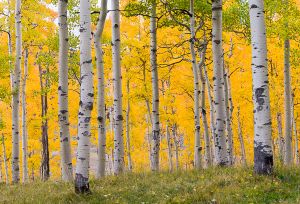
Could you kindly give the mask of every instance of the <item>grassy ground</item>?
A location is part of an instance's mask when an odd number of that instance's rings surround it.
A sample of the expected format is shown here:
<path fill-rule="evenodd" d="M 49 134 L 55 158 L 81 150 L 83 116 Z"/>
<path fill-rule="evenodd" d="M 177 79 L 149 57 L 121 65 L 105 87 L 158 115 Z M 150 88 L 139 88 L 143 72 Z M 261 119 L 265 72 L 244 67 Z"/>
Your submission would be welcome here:
<path fill-rule="evenodd" d="M 300 169 L 295 168 L 287 170 L 283 169 L 277 170 L 274 175 L 265 177 L 261 176 L 253 175 L 252 169 L 230 168 L 216 168 L 203 171 L 176 172 L 171 174 L 167 173 L 151 174 L 129 174 L 118 177 L 108 177 L 102 180 L 95 180 L 91 181 L 92 195 L 76 195 L 73 191 L 73 185 L 61 182 L 32 183 L 24 185 L 7 186 L 3 184 L 0 187 L 0 203 L 110 203 L 128 203 L 132 204 L 137 203 L 141 204 L 166 203 L 271 203 L 300 203 Z"/>

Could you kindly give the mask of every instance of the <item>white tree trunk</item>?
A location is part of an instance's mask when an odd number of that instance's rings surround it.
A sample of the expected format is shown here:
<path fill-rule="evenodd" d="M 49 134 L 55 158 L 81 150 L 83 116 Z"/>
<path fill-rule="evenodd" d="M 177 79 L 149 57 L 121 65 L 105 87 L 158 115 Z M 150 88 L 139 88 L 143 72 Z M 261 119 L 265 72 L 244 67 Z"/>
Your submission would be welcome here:
<path fill-rule="evenodd" d="M 166 136 L 168 148 L 168 157 L 169 167 L 169 171 L 172 172 L 173 170 L 173 161 L 172 148 L 172 144 L 170 135 L 169 124 L 168 126 L 169 121 L 167 121 L 166 130 Z"/>
<path fill-rule="evenodd" d="M 292 114 L 291 109 L 292 111 L 291 94 L 291 85 L 290 64 L 290 40 L 286 39 L 284 43 L 284 82 L 285 110 L 285 127 L 284 125 L 285 131 L 285 145 L 284 152 L 285 150 L 284 157 L 284 164 L 286 165 L 290 165 L 293 163 L 292 142 Z"/>
<path fill-rule="evenodd" d="M 152 121 L 153 119 L 152 126 L 152 138 L 151 165 L 151 170 L 154 171 L 158 171 L 159 169 L 159 161 L 160 139 L 160 133 L 159 110 L 159 93 L 158 78 L 157 55 L 157 28 L 156 9 L 157 3 L 156 5 L 156 0 L 152 0 L 151 7 L 150 30 L 150 56 L 152 75 Z"/>
<path fill-rule="evenodd" d="M 22 47 L 22 41 L 21 14 L 21 0 L 16 0 L 15 11 L 15 20 L 16 32 L 15 30 L 16 38 L 16 52 L 15 65 L 13 91 L 13 102 L 12 107 L 13 105 L 12 122 L 12 144 L 13 142 L 12 151 L 12 179 L 13 183 L 18 183 L 20 179 L 19 156 L 19 140 L 20 136 L 19 117 L 20 95 L 20 83 L 21 69 Z"/>
<path fill-rule="evenodd" d="M 14 75 L 13 70 L 11 56 L 12 58 L 12 37 L 11 28 L 10 19 L 11 13 L 10 0 L 7 0 L 8 8 L 8 14 L 6 19 L 6 23 L 8 27 L 7 29 L 8 39 L 8 46 L 9 62 L 10 77 L 10 81 L 11 91 L 13 91 L 14 77 Z"/>
<path fill-rule="evenodd" d="M 90 146 L 91 128 L 90 124 L 91 118 L 91 112 L 93 108 L 93 101 L 94 97 L 93 82 L 92 63 L 91 48 L 91 29 L 90 6 L 90 0 L 80 0 L 80 52 L 81 84 L 80 105 L 78 117 L 79 124 L 78 125 L 78 136 L 77 159 L 76 165 L 75 188 L 75 193 L 86 193 L 90 192 L 89 185 L 89 170 L 90 150 Z"/>
<path fill-rule="evenodd" d="M 178 171 L 180 167 L 179 162 L 179 142 L 177 138 L 177 127 L 175 123 L 173 126 L 173 135 L 175 147 L 175 156 L 176 170 Z"/>
<path fill-rule="evenodd" d="M 250 14 L 251 33 L 252 53 L 252 63 L 253 85 L 254 118 L 254 171 L 259 174 L 270 174 L 273 170 L 273 158 L 272 145 L 271 122 L 270 104 L 269 89 L 268 70 L 267 65 L 267 54 L 266 31 L 264 13 L 264 0 L 249 0 Z"/>
<path fill-rule="evenodd" d="M 213 23 L 212 36 L 213 49 L 214 75 L 214 102 L 216 119 L 215 120 L 215 154 L 216 164 L 221 166 L 228 165 L 228 162 L 226 149 L 225 130 L 225 126 L 226 122 L 224 94 L 224 90 L 223 83 L 224 85 L 223 70 L 223 60 L 222 37 L 222 0 L 212 0 L 212 19 Z"/>
<path fill-rule="evenodd" d="M 298 137 L 297 122 L 296 120 L 297 116 L 295 119 L 295 108 L 294 99 L 294 95 L 293 93 L 291 100 L 292 98 L 292 103 L 291 103 L 293 107 L 292 110 L 292 115 L 293 129 L 295 141 L 295 164 L 298 165 L 299 165 L 299 141 Z"/>
<path fill-rule="evenodd" d="M 247 166 L 246 155 L 244 143 L 242 128 L 242 126 L 240 118 L 240 108 L 238 108 L 238 114 L 237 112 L 238 122 L 238 133 L 241 151 L 241 161 L 243 166 Z"/>
<path fill-rule="evenodd" d="M 27 182 L 28 180 L 28 170 L 27 151 L 27 140 L 28 142 L 27 135 L 27 119 L 26 121 L 27 116 L 27 112 L 26 95 L 26 87 L 28 75 L 28 49 L 27 47 L 24 51 L 24 73 L 22 85 L 22 161 L 23 179 L 23 183 Z"/>
<path fill-rule="evenodd" d="M 211 137 L 212 141 L 211 144 L 211 159 L 212 163 L 213 163 L 215 159 L 215 154 L 213 153 L 217 152 L 215 150 L 215 136 L 214 115 L 214 102 L 211 93 L 211 89 L 209 80 L 208 75 L 206 68 L 206 65 L 203 66 L 204 75 L 206 83 L 207 88 L 208 96 L 210 107 L 210 121 Z"/>
<path fill-rule="evenodd" d="M 68 51 L 69 47 L 68 28 L 67 16 L 68 14 L 67 10 L 68 2 L 67 0 L 58 0 L 59 26 L 59 86 L 58 90 L 59 104 L 59 114 L 58 114 L 60 130 L 60 139 L 61 169 L 62 179 L 65 181 L 73 181 L 73 175 L 72 158 L 70 141 L 69 120 L 68 95 Z"/>
<path fill-rule="evenodd" d="M 202 149 L 201 144 L 200 127 L 200 123 L 199 102 L 199 84 L 198 71 L 196 54 L 195 49 L 195 37 L 196 39 L 195 32 L 195 27 L 194 0 L 190 0 L 190 14 L 191 12 L 190 21 L 190 29 L 191 33 L 190 46 L 190 50 L 192 59 L 192 63 L 194 82 L 194 123 L 195 127 L 194 132 L 195 130 L 194 159 L 194 165 L 196 169 L 200 169 L 202 166 L 202 160 L 201 162 L 202 155 L 201 153 Z"/>
<path fill-rule="evenodd" d="M 112 1 L 112 26 L 113 30 L 112 31 L 113 61 L 114 95 L 114 118 L 115 122 L 114 127 L 114 174 L 116 175 L 122 173 L 124 170 L 124 149 L 123 130 L 123 126 L 122 103 L 122 80 L 121 71 L 120 40 L 120 19 L 119 0 L 114 0 L 116 1 Z"/>
<path fill-rule="evenodd" d="M 98 164 L 96 177 L 99 178 L 105 176 L 105 164 L 106 158 L 105 160 L 106 154 L 105 155 L 106 147 L 106 127 L 105 104 L 105 90 L 104 71 L 103 52 L 102 47 L 102 43 L 101 41 L 107 15 L 107 0 L 101 0 L 101 11 L 100 13 L 96 31 L 94 35 L 94 42 L 96 53 L 96 60 L 98 84 L 97 108 L 98 114 Z"/>
<path fill-rule="evenodd" d="M 278 135 L 277 139 L 279 148 L 279 159 L 281 163 L 283 163 L 284 157 L 284 140 L 282 132 L 282 124 L 281 113 L 277 113 L 277 125 Z"/>
<path fill-rule="evenodd" d="M 227 73 L 224 66 L 224 90 L 225 100 L 226 116 L 226 120 L 227 138 L 227 145 L 228 163 L 229 165 L 233 165 L 234 164 L 233 155 L 233 136 L 231 124 L 231 114 L 229 101 L 228 76 L 228 71 Z"/>
<path fill-rule="evenodd" d="M 128 95 L 127 99 L 127 103 L 126 120 L 126 141 L 127 153 L 128 165 L 128 169 L 131 173 L 133 167 L 132 164 L 131 154 L 131 150 L 130 133 L 130 110 L 131 112 L 130 105 L 130 82 L 131 81 L 127 80 L 127 95 Z"/>
<path fill-rule="evenodd" d="M 207 119 L 206 102 L 205 103 L 206 96 L 205 92 L 206 88 L 206 83 L 205 78 L 203 73 L 205 64 L 206 52 L 207 47 L 206 40 L 205 40 L 203 49 L 200 53 L 201 62 L 199 63 L 199 67 L 200 79 L 202 84 L 201 89 L 201 106 L 202 120 L 204 128 L 204 132 L 205 148 L 205 157 L 206 165 L 207 167 L 211 165 L 212 161 L 211 156 L 211 149 L 209 132 Z"/>
<path fill-rule="evenodd" d="M 8 167 L 7 160 L 8 162 L 6 154 L 6 149 L 4 136 L 2 133 L 2 139 L 3 155 L 3 159 L 4 163 L 5 173 L 6 184 L 9 184 L 9 178 Z"/>

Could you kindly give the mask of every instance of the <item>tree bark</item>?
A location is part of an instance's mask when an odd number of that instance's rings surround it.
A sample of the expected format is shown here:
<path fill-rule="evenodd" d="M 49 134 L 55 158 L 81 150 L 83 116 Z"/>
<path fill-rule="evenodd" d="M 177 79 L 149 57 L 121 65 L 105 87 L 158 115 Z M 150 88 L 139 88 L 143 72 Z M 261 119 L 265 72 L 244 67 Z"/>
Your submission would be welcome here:
<path fill-rule="evenodd" d="M 253 92 L 254 114 L 254 169 L 255 173 L 262 174 L 268 174 L 272 173 L 273 169 L 272 135 L 271 130 L 271 117 L 270 108 L 269 85 L 268 75 L 267 60 L 267 54 L 266 31 L 264 13 L 264 1 L 260 0 L 249 0 L 250 14 L 251 35 L 252 49 L 252 63 L 253 85 Z"/>
<path fill-rule="evenodd" d="M 199 98 L 199 84 L 198 71 L 196 54 L 195 49 L 195 38 L 196 40 L 195 31 L 194 0 L 190 0 L 190 29 L 191 33 L 190 44 L 190 50 L 192 59 L 192 63 L 194 82 L 194 124 L 195 128 L 194 129 L 195 133 L 194 154 L 194 163 L 195 169 L 200 169 L 202 166 L 202 162 L 201 160 L 202 156 L 201 151 L 202 153 L 201 140 L 200 131 L 200 127 Z"/>
<path fill-rule="evenodd" d="M 22 49 L 22 45 L 21 12 L 21 0 L 16 0 L 15 9 L 15 25 L 16 29 L 15 33 L 16 43 L 16 52 L 15 65 L 13 85 L 13 101 L 12 108 L 13 106 L 12 121 L 12 144 L 13 142 L 12 151 L 12 179 L 13 183 L 18 183 L 20 179 L 19 155 L 20 154 L 19 145 L 20 132 L 19 128 L 19 117 L 20 95 L 20 85 L 21 67 Z"/>
<path fill-rule="evenodd" d="M 24 73 L 22 87 L 22 157 L 23 183 L 27 182 L 28 180 L 28 170 L 27 151 L 27 140 L 28 142 L 27 135 L 27 113 L 26 94 L 26 89 L 28 74 L 28 49 L 27 47 L 24 51 Z"/>
<path fill-rule="evenodd" d="M 296 119 L 298 116 L 295 118 L 295 113 L 293 112 L 295 112 L 294 95 L 292 95 L 292 106 L 293 106 L 292 110 L 292 114 L 293 128 L 294 135 L 295 141 L 295 164 L 298 165 L 299 165 L 299 141 L 298 136 L 297 123 Z"/>
<path fill-rule="evenodd" d="M 91 49 L 91 28 L 90 5 L 90 0 L 80 0 L 80 59 L 81 79 L 80 104 L 78 118 L 79 123 L 78 126 L 78 136 L 77 159 L 76 165 L 75 188 L 75 193 L 90 193 L 89 182 L 89 171 L 90 149 L 91 125 L 90 123 L 91 119 L 91 112 L 93 108 L 94 95 L 93 84 L 92 62 Z"/>
<path fill-rule="evenodd" d="M 67 17 L 68 13 L 67 9 L 68 5 L 68 0 L 58 0 L 59 30 L 59 85 L 58 89 L 59 105 L 59 115 L 58 113 L 60 132 L 60 143 L 61 165 L 61 169 L 62 179 L 69 182 L 73 180 L 73 173 L 72 158 L 70 140 L 69 119 L 68 96 L 68 55 L 69 45 L 68 26 Z"/>
<path fill-rule="evenodd" d="M 212 138 L 211 147 L 211 159 L 212 163 L 214 162 L 215 158 L 215 157 L 214 153 L 216 152 L 215 147 L 215 143 L 216 139 L 215 135 L 214 116 L 214 102 L 211 93 L 211 89 L 209 80 L 208 75 L 206 68 L 206 65 L 203 66 L 204 75 L 206 83 L 206 84 L 208 95 L 209 102 L 210 106 L 210 126 Z"/>
<path fill-rule="evenodd" d="M 9 184 L 9 180 L 8 165 L 7 163 L 8 161 L 6 153 L 6 149 L 4 136 L 2 133 L 2 141 L 3 153 L 3 157 L 5 172 L 5 176 L 6 184 Z"/>
<path fill-rule="evenodd" d="M 41 172 L 41 177 L 43 181 L 44 181 L 48 180 L 50 176 L 49 155 L 48 131 L 48 120 L 47 116 L 48 108 L 48 95 L 47 93 L 49 85 L 48 78 L 49 73 L 49 69 L 44 70 L 43 71 L 41 66 L 40 64 L 38 65 L 39 71 L 40 82 L 41 94 L 41 108 L 42 112 L 41 115 L 42 123 L 41 127 L 42 133 L 42 140 L 41 138 L 42 144 L 42 151 Z"/>
<path fill-rule="evenodd" d="M 282 124 L 281 113 L 277 113 L 277 122 L 278 136 L 277 141 L 278 139 L 279 153 L 279 159 L 281 163 L 283 163 L 284 157 L 284 140 L 282 132 Z"/>
<path fill-rule="evenodd" d="M 173 161 L 172 148 L 172 144 L 170 135 L 169 124 L 168 125 L 169 121 L 167 121 L 166 130 L 166 136 L 168 148 L 168 154 L 169 170 L 171 172 L 173 172 Z"/>
<path fill-rule="evenodd" d="M 225 123 L 226 125 L 225 116 L 226 118 L 225 112 L 224 89 L 223 84 L 224 86 L 223 69 L 223 60 L 222 37 L 222 0 L 212 0 L 212 17 L 213 25 L 212 34 L 213 52 L 214 74 L 214 102 L 216 119 L 215 122 L 215 150 L 216 164 L 221 166 L 228 165 L 228 161 L 226 149 L 225 130 Z"/>
<path fill-rule="evenodd" d="M 227 145 L 228 163 L 229 165 L 233 165 L 234 164 L 233 155 L 233 136 L 231 124 L 231 114 L 229 101 L 228 76 L 228 71 L 227 73 L 224 66 L 224 90 L 225 100 L 226 116 L 226 120 L 227 138 Z"/>
<path fill-rule="evenodd" d="M 126 120 L 126 139 L 127 153 L 128 165 L 128 169 L 131 173 L 133 167 L 132 164 L 131 154 L 131 150 L 130 133 L 130 110 L 131 112 L 130 105 L 130 82 L 128 78 L 127 83 L 127 95 L 128 95 L 127 99 L 127 103 Z"/>
<path fill-rule="evenodd" d="M 292 142 L 292 114 L 291 109 L 292 111 L 291 94 L 291 85 L 290 64 L 290 40 L 286 39 L 284 43 L 284 86 L 285 106 L 285 127 L 284 125 L 285 131 L 285 145 L 284 152 L 285 150 L 284 157 L 284 164 L 286 165 L 290 165 L 293 163 Z"/>
<path fill-rule="evenodd" d="M 152 138 L 151 165 L 151 170 L 154 171 L 158 171 L 159 169 L 159 161 L 160 139 L 160 133 L 159 110 L 159 95 L 158 78 L 157 55 L 157 27 L 156 10 L 157 5 L 156 0 L 152 0 L 151 2 L 151 6 L 150 29 L 150 56 L 152 75 L 152 121 L 153 119 L 152 126 Z"/>
<path fill-rule="evenodd" d="M 205 99 L 206 99 L 205 89 L 206 91 L 206 83 L 205 78 L 203 74 L 205 63 L 206 53 L 207 45 L 206 38 L 203 46 L 204 46 L 202 51 L 199 51 L 200 55 L 201 61 L 199 64 L 199 68 L 200 78 L 202 84 L 201 89 L 201 106 L 202 120 L 204 128 L 205 149 L 205 159 L 207 167 L 211 165 L 212 164 L 211 151 L 210 139 L 208 125 L 207 118 L 206 103 Z"/>
<path fill-rule="evenodd" d="M 113 67 L 114 89 L 114 118 L 115 122 L 114 129 L 114 174 L 117 175 L 124 171 L 124 148 L 123 129 L 123 125 L 122 102 L 122 79 L 121 72 L 120 41 L 120 19 L 119 0 L 114 0 L 116 1 L 112 1 L 112 22 L 113 28 L 112 32 L 113 60 Z"/>
<path fill-rule="evenodd" d="M 242 164 L 243 166 L 247 166 L 246 154 L 245 150 L 244 141 L 243 137 L 242 126 L 240 118 L 240 109 L 238 106 L 238 111 L 237 115 L 238 119 L 238 133 L 240 145 L 241 151 L 241 158 Z"/>
<path fill-rule="evenodd" d="M 104 177 L 105 175 L 105 168 L 106 158 L 105 160 L 106 154 L 105 155 L 106 147 L 106 133 L 105 100 L 105 92 L 104 69 L 104 65 L 103 56 L 102 43 L 101 41 L 107 15 L 107 0 L 101 0 L 101 11 L 100 13 L 96 31 L 94 35 L 94 42 L 96 53 L 96 58 L 98 85 L 97 107 L 98 113 L 98 159 L 97 178 Z"/>
<path fill-rule="evenodd" d="M 179 142 L 177 136 L 177 126 L 175 123 L 173 126 L 173 135 L 175 146 L 175 156 L 176 170 L 178 171 L 180 167 L 179 162 Z"/>

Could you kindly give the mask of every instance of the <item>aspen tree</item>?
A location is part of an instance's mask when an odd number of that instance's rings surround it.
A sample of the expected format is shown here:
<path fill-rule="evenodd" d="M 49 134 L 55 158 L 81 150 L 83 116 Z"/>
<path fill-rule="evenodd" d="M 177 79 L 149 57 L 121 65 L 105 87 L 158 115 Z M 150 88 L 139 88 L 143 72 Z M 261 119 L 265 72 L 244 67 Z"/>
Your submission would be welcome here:
<path fill-rule="evenodd" d="M 126 120 L 126 143 L 127 151 L 128 167 L 128 171 L 130 171 L 131 173 L 133 166 L 132 166 L 131 149 L 130 132 L 130 114 L 131 110 L 130 103 L 130 81 L 128 78 L 127 83 L 127 103 Z"/>
<path fill-rule="evenodd" d="M 68 0 L 58 0 L 59 30 L 59 85 L 58 89 L 59 105 L 59 114 L 58 114 L 60 130 L 60 139 L 61 169 L 62 179 L 65 181 L 73 181 L 73 173 L 72 160 L 70 140 L 69 122 L 68 93 L 68 51 L 69 47 L 68 24 L 67 19 L 68 13 L 67 9 L 68 5 Z"/>
<path fill-rule="evenodd" d="M 12 179 L 13 183 L 18 183 L 20 179 L 19 154 L 20 156 L 19 144 L 20 132 L 19 117 L 20 95 L 20 85 L 21 69 L 22 47 L 22 41 L 21 8 L 21 0 L 16 0 L 15 9 L 15 26 L 16 32 L 15 30 L 16 46 L 16 52 L 15 67 L 13 81 L 13 101 L 12 105 L 13 109 L 12 114 L 12 166 Z"/>
<path fill-rule="evenodd" d="M 251 37 L 252 51 L 252 62 L 253 92 L 254 114 L 254 169 L 255 173 L 262 174 L 268 174 L 272 173 L 273 169 L 273 159 L 272 144 L 271 123 L 270 102 L 269 91 L 269 84 L 267 62 L 267 53 L 266 32 L 264 12 L 264 0 L 249 0 L 250 16 Z"/>
<path fill-rule="evenodd" d="M 152 121 L 153 119 L 152 126 L 152 138 L 151 165 L 151 170 L 154 171 L 158 171 L 159 169 L 159 161 L 160 139 L 160 133 L 159 110 L 159 93 L 158 78 L 157 55 L 157 19 L 156 13 L 157 5 L 156 0 L 151 0 L 151 6 L 150 29 L 150 59 L 151 63 L 152 81 Z"/>
<path fill-rule="evenodd" d="M 106 147 L 106 132 L 105 99 L 105 90 L 104 69 L 103 52 L 102 47 L 102 43 L 101 41 L 107 15 L 107 0 L 101 0 L 101 11 L 100 13 L 96 31 L 94 34 L 94 42 L 96 53 L 97 78 L 98 87 L 97 85 L 98 93 L 97 97 L 98 125 L 98 158 L 97 177 L 99 178 L 105 176 L 105 164 L 106 158 L 105 160 L 106 154 L 105 155 Z"/>
<path fill-rule="evenodd" d="M 200 125 L 199 100 L 199 82 L 198 71 L 196 54 L 195 49 L 195 41 L 196 37 L 195 28 L 195 23 L 194 4 L 194 0 L 190 0 L 190 15 L 191 13 L 190 20 L 190 27 L 191 35 L 190 44 L 190 48 L 192 60 L 193 73 L 194 81 L 194 115 L 195 135 L 194 156 L 194 165 L 196 169 L 200 169 L 202 166 L 202 160 L 201 162 L 202 155 L 201 153 L 202 149 L 201 144 Z"/>
<path fill-rule="evenodd" d="M 28 137 L 27 132 L 27 112 L 26 93 L 26 89 L 28 74 L 28 58 L 29 52 L 28 54 L 28 49 L 27 47 L 24 51 L 24 72 L 22 84 L 22 157 L 23 183 L 27 182 L 28 180 L 28 168 L 27 149 Z"/>
<path fill-rule="evenodd" d="M 90 123 L 91 119 L 91 112 L 93 108 L 94 95 L 93 84 L 92 62 L 91 49 L 91 28 L 90 5 L 90 0 L 80 0 L 80 57 L 81 79 L 80 104 L 78 118 L 78 136 L 77 159 L 76 165 L 75 184 L 75 193 L 90 193 L 89 182 L 89 171 L 90 149 L 91 125 Z"/>
<path fill-rule="evenodd" d="M 226 151 L 225 128 L 225 123 L 226 125 L 225 118 L 226 118 L 225 111 L 225 103 L 224 90 L 223 83 L 224 85 L 223 70 L 223 59 L 222 36 L 222 0 L 212 0 L 212 21 L 213 25 L 212 32 L 212 38 L 213 48 L 212 46 L 213 53 L 214 75 L 214 105 L 216 118 L 215 119 L 215 154 L 216 164 L 221 166 L 228 165 L 228 161 Z"/>
<path fill-rule="evenodd" d="M 292 146 L 292 116 L 291 89 L 291 85 L 290 64 L 290 41 L 289 39 L 285 39 L 284 44 L 284 98 L 285 118 L 284 122 L 285 122 L 284 128 L 285 138 L 284 159 L 284 164 L 287 165 L 291 165 L 293 161 Z"/>
<path fill-rule="evenodd" d="M 114 0 L 116 1 L 112 1 L 112 35 L 113 69 L 114 93 L 114 174 L 117 175 L 124 171 L 124 148 L 123 129 L 123 125 L 122 102 L 122 81 L 121 68 L 120 45 L 120 17 L 119 0 Z"/>

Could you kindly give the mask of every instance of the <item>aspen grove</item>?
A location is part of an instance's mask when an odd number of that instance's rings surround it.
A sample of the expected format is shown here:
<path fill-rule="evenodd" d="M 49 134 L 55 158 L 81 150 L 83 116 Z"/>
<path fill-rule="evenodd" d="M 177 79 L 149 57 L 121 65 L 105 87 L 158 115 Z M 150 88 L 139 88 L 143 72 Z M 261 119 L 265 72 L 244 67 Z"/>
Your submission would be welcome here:
<path fill-rule="evenodd" d="M 300 89 L 300 0 L 142 0 L 0 0 L 0 183 L 5 183 L 9 189 L 11 185 L 20 186 L 22 182 L 30 185 L 39 180 L 43 182 L 62 181 L 77 194 L 93 194 L 94 181 L 106 182 L 107 178 L 132 178 L 145 174 L 152 176 L 195 173 L 200 177 L 208 172 L 233 172 L 250 168 L 251 176 L 264 179 L 277 175 L 280 168 L 293 172 L 299 171 Z M 231 203 L 224 200 L 177 200 L 173 196 L 165 203 Z M 125 203 L 139 201 L 138 197 Z M 119 202 L 118 198 L 110 203 Z M 102 195 L 107 199 L 110 195 Z"/>

